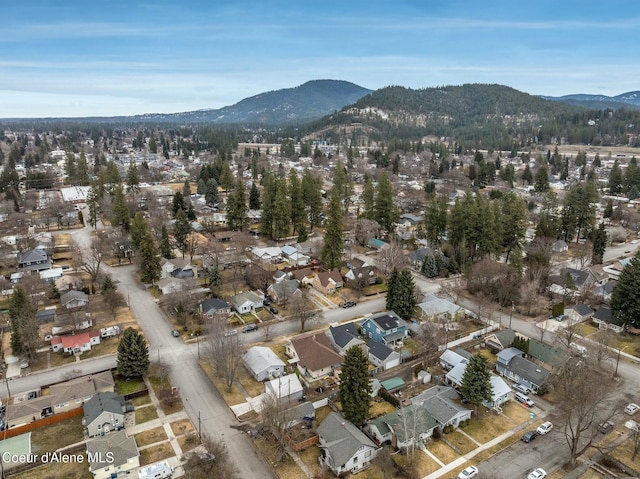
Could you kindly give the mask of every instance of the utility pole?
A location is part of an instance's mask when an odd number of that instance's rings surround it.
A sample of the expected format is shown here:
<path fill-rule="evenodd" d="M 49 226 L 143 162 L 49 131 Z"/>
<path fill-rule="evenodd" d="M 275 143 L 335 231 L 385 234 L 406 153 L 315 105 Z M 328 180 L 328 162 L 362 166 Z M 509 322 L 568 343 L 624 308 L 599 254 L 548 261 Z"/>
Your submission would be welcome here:
<path fill-rule="evenodd" d="M 512 301 L 512 305 L 510 313 L 509 324 L 509 329 L 511 329 L 513 313 L 514 313 L 514 304 Z"/>

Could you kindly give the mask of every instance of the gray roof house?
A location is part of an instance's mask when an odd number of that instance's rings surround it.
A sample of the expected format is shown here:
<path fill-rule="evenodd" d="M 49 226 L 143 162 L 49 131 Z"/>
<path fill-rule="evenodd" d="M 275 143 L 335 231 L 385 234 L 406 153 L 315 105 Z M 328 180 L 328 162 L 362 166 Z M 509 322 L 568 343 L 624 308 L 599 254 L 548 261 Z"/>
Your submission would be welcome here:
<path fill-rule="evenodd" d="M 231 305 L 224 300 L 219 298 L 211 298 L 199 304 L 198 306 L 200 313 L 210 318 L 213 318 L 215 314 L 231 314 Z"/>
<path fill-rule="evenodd" d="M 585 321 L 593 316 L 594 312 L 588 305 L 584 304 L 577 304 L 566 309 L 565 310 L 565 314 L 571 320 L 575 323 Z"/>
<path fill-rule="evenodd" d="M 598 325 L 599 329 L 609 329 L 619 334 L 624 331 L 624 323 L 619 319 L 614 316 L 610 308 L 606 306 L 601 306 L 595 313 L 591 318 L 592 322 Z"/>
<path fill-rule="evenodd" d="M 366 468 L 375 457 L 380 448 L 359 429 L 336 412 L 331 412 L 318 427 L 319 445 L 321 451 L 319 461 L 323 463 L 337 475 L 347 472 L 355 473 Z"/>
<path fill-rule="evenodd" d="M 511 329 L 504 329 L 506 330 L 497 331 L 488 335 L 484 339 L 485 343 L 489 348 L 494 349 L 500 351 L 511 346 L 515 338 L 515 331 Z"/>
<path fill-rule="evenodd" d="M 435 386 L 428 389 L 411 399 L 412 404 L 423 406 L 437 422 L 441 429 L 447 426 L 457 427 L 461 422 L 471 418 L 472 411 L 457 404 L 453 399 L 458 399 L 458 395 L 453 388 L 445 386 Z"/>
<path fill-rule="evenodd" d="M 255 346 L 249 349 L 243 356 L 243 361 L 245 365 L 255 379 L 260 382 L 282 376 L 284 374 L 285 364 L 269 347 Z"/>
<path fill-rule="evenodd" d="M 523 357 L 523 352 L 516 348 L 511 347 L 501 351 L 497 355 L 496 370 L 503 376 L 528 387 L 534 391 L 538 391 L 546 382 L 550 373 L 544 368 L 528 360 Z"/>
<path fill-rule="evenodd" d="M 18 268 L 24 271 L 33 272 L 46 270 L 51 268 L 52 263 L 45 249 L 38 247 L 18 254 Z"/>
<path fill-rule="evenodd" d="M 88 295 L 81 291 L 71 290 L 65 293 L 60 297 L 60 301 L 62 306 L 68 309 L 83 307 L 87 305 L 89 301 Z"/>
<path fill-rule="evenodd" d="M 231 298 L 231 304 L 238 313 L 243 314 L 253 311 L 257 308 L 263 307 L 264 296 L 257 293 L 253 291 L 248 291 L 236 295 Z"/>
<path fill-rule="evenodd" d="M 126 411 L 134 409 L 125 399 L 114 392 L 100 392 L 96 394 L 83 405 L 84 409 L 83 424 L 88 432 L 89 437 L 100 436 L 115 430 L 119 430 L 124 427 L 124 416 Z"/>
<path fill-rule="evenodd" d="M 367 349 L 369 362 L 385 371 L 401 364 L 402 359 L 401 354 L 387 346 L 376 341 L 370 340 L 367 344 Z"/>
<path fill-rule="evenodd" d="M 294 279 L 286 279 L 279 282 L 273 283 L 268 287 L 267 292 L 272 299 L 278 304 L 283 303 L 291 299 L 296 295 L 301 293 L 298 287 L 298 281 Z"/>
<path fill-rule="evenodd" d="M 379 445 L 389 441 L 394 447 L 399 449 L 406 448 L 417 443 L 424 443 L 432 436 L 433 430 L 438 427 L 438 423 L 428 412 L 425 408 L 413 404 L 388 414 L 377 418 L 366 425 L 364 429 L 377 445 Z"/>
<path fill-rule="evenodd" d="M 355 322 L 350 322 L 335 326 L 330 326 L 326 333 L 328 336 L 333 347 L 339 354 L 344 355 L 350 347 L 364 345 L 364 341 L 359 337 L 358 324 Z"/>
<path fill-rule="evenodd" d="M 461 362 L 469 359 L 471 355 L 467 352 L 463 350 L 458 350 L 454 351 L 447 349 L 442 354 L 439 359 L 442 367 L 446 370 L 450 370 L 454 368 L 457 364 Z"/>
<path fill-rule="evenodd" d="M 139 453 L 134 437 L 128 437 L 123 429 L 105 437 L 97 437 L 90 440 L 86 444 L 89 468 L 95 479 L 108 479 L 126 474 L 140 466 Z"/>

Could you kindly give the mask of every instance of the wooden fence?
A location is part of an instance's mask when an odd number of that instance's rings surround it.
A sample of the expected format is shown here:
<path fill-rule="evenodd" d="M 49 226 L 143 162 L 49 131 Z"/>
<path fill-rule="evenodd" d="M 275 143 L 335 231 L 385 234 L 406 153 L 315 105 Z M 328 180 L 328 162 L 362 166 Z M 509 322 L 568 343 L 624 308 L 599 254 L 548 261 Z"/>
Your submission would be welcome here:
<path fill-rule="evenodd" d="M 2 432 L 2 435 L 8 438 L 14 437 L 34 430 L 38 428 L 57 423 L 73 417 L 75 417 L 83 415 L 83 406 L 75 409 L 46 417 L 21 426 L 14 427 Z"/>

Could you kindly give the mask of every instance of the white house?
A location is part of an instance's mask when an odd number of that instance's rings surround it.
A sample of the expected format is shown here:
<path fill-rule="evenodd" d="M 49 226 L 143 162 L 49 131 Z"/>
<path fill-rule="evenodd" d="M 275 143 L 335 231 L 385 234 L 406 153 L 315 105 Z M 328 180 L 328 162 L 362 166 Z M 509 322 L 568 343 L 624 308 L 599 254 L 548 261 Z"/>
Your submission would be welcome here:
<path fill-rule="evenodd" d="M 108 479 L 129 473 L 140 466 L 139 453 L 134 437 L 127 437 L 126 432 L 122 430 L 104 437 L 96 437 L 86 442 L 87 453 L 90 471 L 95 479 Z"/>
<path fill-rule="evenodd" d="M 231 298 L 231 304 L 238 313 L 243 314 L 253 311 L 258 308 L 263 307 L 264 295 L 261 295 L 253 291 L 249 291 L 242 293 L 238 294 Z"/>
<path fill-rule="evenodd" d="M 321 452 L 319 460 L 323 463 L 338 476 L 345 472 L 356 473 L 368 467 L 380 448 L 354 425 L 335 412 L 331 412 L 317 428 Z"/>
<path fill-rule="evenodd" d="M 303 387 L 296 374 L 289 374 L 289 375 L 278 377 L 266 383 L 265 384 L 265 393 L 269 394 L 279 399 L 287 399 L 291 401 L 296 401 L 301 399 L 303 395 Z"/>
<path fill-rule="evenodd" d="M 263 381 L 282 376 L 284 372 L 285 364 L 269 347 L 255 346 L 249 349 L 243 356 L 243 361 L 246 367 L 257 381 Z"/>

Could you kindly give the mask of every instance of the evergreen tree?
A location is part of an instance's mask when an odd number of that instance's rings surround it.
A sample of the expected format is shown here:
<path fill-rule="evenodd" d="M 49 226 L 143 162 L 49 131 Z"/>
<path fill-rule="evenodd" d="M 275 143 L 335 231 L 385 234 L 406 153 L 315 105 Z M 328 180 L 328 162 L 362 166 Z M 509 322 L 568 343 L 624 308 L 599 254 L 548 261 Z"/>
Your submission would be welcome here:
<path fill-rule="evenodd" d="M 377 193 L 375 199 L 375 219 L 387 233 L 391 233 L 398 218 L 398 214 L 394 199 L 392 186 L 388 175 L 385 171 L 381 176 L 378 183 Z"/>
<path fill-rule="evenodd" d="M 405 268 L 399 272 L 395 267 L 387 284 L 386 308 L 396 313 L 401 318 L 407 320 L 413 317 L 415 308 L 417 305 L 417 299 L 415 289 L 415 283 L 411 271 Z"/>
<path fill-rule="evenodd" d="M 313 175 L 309 169 L 305 169 L 302 181 L 303 200 L 307 209 L 310 226 L 310 230 L 313 231 L 314 226 L 318 226 L 321 222 L 322 204 L 321 182 Z"/>
<path fill-rule="evenodd" d="M 219 202 L 218 188 L 218 184 L 214 178 L 211 178 L 207 181 L 206 186 L 205 197 L 205 201 L 208 206 L 212 206 Z"/>
<path fill-rule="evenodd" d="M 170 240 L 167 227 L 163 223 L 161 230 L 161 236 L 159 248 L 160 255 L 164 258 L 169 259 L 173 259 L 173 250 L 171 246 Z"/>
<path fill-rule="evenodd" d="M 135 162 L 130 162 L 127 174 L 127 190 L 134 198 L 136 193 L 137 193 L 139 189 L 139 185 L 140 181 L 137 167 Z"/>
<path fill-rule="evenodd" d="M 189 221 L 196 221 L 197 217 L 193 204 L 189 199 L 186 214 Z"/>
<path fill-rule="evenodd" d="M 273 205 L 273 239 L 288 237 L 290 233 L 291 211 L 291 205 L 287 193 L 287 186 L 285 178 L 276 178 L 276 187 Z"/>
<path fill-rule="evenodd" d="M 375 189 L 371 177 L 367 176 L 363 189 L 362 197 L 363 205 L 363 211 L 360 215 L 360 217 L 373 220 L 375 216 L 374 212 L 375 196 Z"/>
<path fill-rule="evenodd" d="M 253 182 L 250 190 L 249 199 L 249 209 L 254 210 L 258 210 L 261 208 L 260 193 L 257 186 L 255 182 Z"/>
<path fill-rule="evenodd" d="M 223 161 L 221 170 L 220 175 L 220 185 L 227 193 L 233 186 L 235 181 L 233 173 L 231 169 L 228 161 Z"/>
<path fill-rule="evenodd" d="M 526 207 L 524 201 L 513 192 L 509 192 L 502 197 L 502 246 L 506 253 L 505 262 L 508 262 L 509 256 L 512 250 L 521 248 L 521 243 L 525 236 L 528 221 Z"/>
<path fill-rule="evenodd" d="M 594 231 L 593 236 L 592 243 L 593 247 L 592 264 L 602 264 L 607 242 L 607 235 L 604 223 L 601 222 L 598 228 Z"/>
<path fill-rule="evenodd" d="M 140 255 L 139 253 L 140 261 L 140 278 L 143 283 L 150 283 L 152 284 L 160 278 L 161 266 L 159 256 L 152 237 L 149 233 L 142 239 L 140 246 Z"/>
<path fill-rule="evenodd" d="M 440 243 L 442 236 L 446 233 L 447 223 L 447 215 L 448 207 L 446 197 L 442 196 L 429 202 L 425 212 L 426 237 L 432 245 L 436 245 Z"/>
<path fill-rule="evenodd" d="M 462 378 L 462 382 L 460 387 L 460 391 L 463 397 L 476 407 L 482 405 L 483 401 L 491 401 L 493 393 L 491 382 L 491 374 L 487 358 L 478 353 L 471 356 Z"/>
<path fill-rule="evenodd" d="M 174 218 L 175 218 L 179 210 L 186 211 L 186 204 L 184 196 L 181 191 L 176 191 L 173 196 L 172 205 L 172 211 Z"/>
<path fill-rule="evenodd" d="M 292 168 L 289 175 L 289 191 L 291 218 L 291 223 L 293 227 L 293 233 L 295 234 L 300 228 L 300 227 L 306 223 L 306 217 L 305 206 L 301 182 L 297 175 L 296 171 Z"/>
<path fill-rule="evenodd" d="M 11 330 L 11 347 L 14 356 L 25 356 L 30 359 L 34 359 L 36 355 L 36 350 L 40 342 L 39 333 L 39 327 L 36 315 L 37 309 L 29 296 L 25 291 L 22 286 L 18 285 L 14 287 L 8 306 L 9 312 L 9 322 Z"/>
<path fill-rule="evenodd" d="M 621 169 L 619 165 L 618 160 L 615 160 L 610 172 L 608 182 L 609 194 L 614 195 L 619 195 L 622 191 L 623 179 L 623 175 Z"/>
<path fill-rule="evenodd" d="M 535 178 L 534 189 L 537 192 L 545 192 L 549 191 L 550 187 L 549 182 L 549 175 L 546 166 L 540 166 L 536 172 Z"/>
<path fill-rule="evenodd" d="M 527 163 L 524 170 L 521 178 L 523 182 L 526 182 L 530 186 L 533 180 L 533 177 L 528 163 Z"/>
<path fill-rule="evenodd" d="M 424 259 L 422 265 L 421 272 L 428 278 L 433 278 L 437 277 L 439 272 L 437 263 L 435 258 L 432 254 L 427 254 Z"/>
<path fill-rule="evenodd" d="M 342 261 L 342 254 L 344 247 L 344 231 L 342 210 L 340 200 L 340 194 L 334 189 L 332 189 L 328 212 L 326 229 L 324 239 L 324 243 L 321 255 L 323 265 L 329 270 L 340 267 Z"/>
<path fill-rule="evenodd" d="M 118 184 L 115 188 L 112 206 L 112 211 L 111 220 L 112 226 L 121 226 L 125 231 L 129 229 L 131 217 L 128 205 L 126 201 L 122 184 Z"/>
<path fill-rule="evenodd" d="M 362 425 L 369 414 L 369 410 L 371 402 L 371 391 L 372 389 L 368 369 L 368 360 L 361 348 L 357 346 L 353 346 L 346 352 L 342 366 L 340 376 L 340 384 L 339 391 L 342 408 L 345 419 L 358 426 Z"/>
<path fill-rule="evenodd" d="M 117 288 L 110 275 L 106 275 L 103 280 L 101 287 L 101 292 L 104 293 L 109 290 L 116 290 Z"/>
<path fill-rule="evenodd" d="M 88 221 L 89 225 L 95 228 L 97 227 L 98 215 L 99 209 L 99 205 L 98 196 L 95 188 L 92 186 L 89 190 L 87 194 L 87 202 L 89 213 Z"/>
<path fill-rule="evenodd" d="M 85 186 L 89 184 L 88 164 L 86 158 L 84 151 L 82 151 L 76 165 L 76 184 L 78 185 Z"/>
<path fill-rule="evenodd" d="M 246 197 L 244 184 L 241 177 L 237 182 L 233 192 L 228 195 L 227 210 L 227 225 L 233 230 L 239 229 L 241 232 L 246 225 L 247 225 L 249 220 L 247 215 L 248 211 L 246 201 Z"/>
<path fill-rule="evenodd" d="M 191 225 L 189 221 L 185 212 L 180 208 L 177 213 L 174 221 L 173 230 L 173 234 L 177 247 L 181 252 L 184 258 L 186 252 L 188 248 L 188 237 L 192 230 Z"/>
<path fill-rule="evenodd" d="M 69 184 L 75 184 L 77 175 L 75 154 L 69 150 L 66 154 L 66 157 L 64 166 L 64 170 L 67 177 L 66 182 Z"/>
<path fill-rule="evenodd" d="M 262 203 L 262 210 L 260 227 L 260 231 L 262 235 L 269 238 L 273 238 L 274 230 L 274 211 L 276 191 L 276 179 L 270 171 L 264 178 L 264 183 Z"/>
<path fill-rule="evenodd" d="M 134 251 L 139 251 L 140 244 L 142 240 L 149 232 L 148 226 L 141 212 L 137 212 L 134 216 L 131 225 L 130 229 L 131 245 Z"/>
<path fill-rule="evenodd" d="M 613 290 L 610 304 L 613 317 L 628 327 L 640 327 L 640 252 L 636 254 L 622 271 L 618 281 Z"/>
<path fill-rule="evenodd" d="M 553 192 L 548 192 L 542 200 L 541 209 L 538 218 L 538 222 L 536 226 L 535 233 L 536 237 L 543 237 L 557 239 L 560 234 L 560 226 L 561 228 L 559 207 L 557 195 Z"/>
<path fill-rule="evenodd" d="M 117 368 L 118 373 L 127 379 L 131 378 L 140 377 L 147 373 L 150 363 L 148 346 L 144 337 L 135 329 L 130 327 L 125 330 L 121 339 L 118 345 Z"/>

